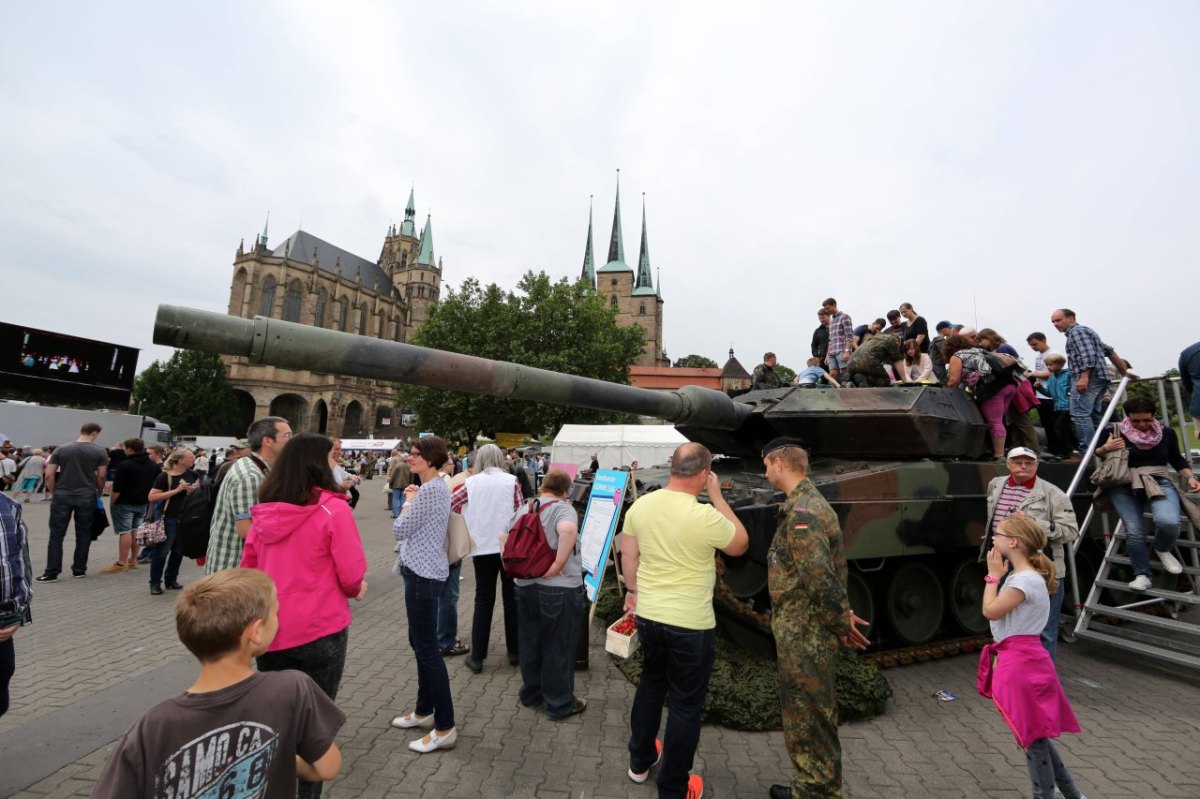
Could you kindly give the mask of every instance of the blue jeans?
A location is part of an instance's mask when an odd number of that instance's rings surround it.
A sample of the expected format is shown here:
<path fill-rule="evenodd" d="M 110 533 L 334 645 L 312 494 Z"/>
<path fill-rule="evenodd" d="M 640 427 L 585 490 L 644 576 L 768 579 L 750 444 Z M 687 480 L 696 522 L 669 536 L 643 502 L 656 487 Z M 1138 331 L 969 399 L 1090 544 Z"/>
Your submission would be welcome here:
<path fill-rule="evenodd" d="M 313 641 L 290 648 L 263 653 L 256 658 L 259 672 L 290 670 L 298 670 L 308 675 L 332 701 L 336 699 L 343 673 L 347 650 L 349 627 L 340 631 L 324 636 Z M 297 799 L 318 799 L 321 795 L 323 782 L 314 783 L 298 780 Z"/>
<path fill-rule="evenodd" d="M 715 655 L 715 629 L 695 630 L 682 628 L 637 617 L 637 627 L 644 655 L 643 669 L 636 692 L 630 719 L 631 733 L 628 745 L 631 769 L 639 773 L 647 771 L 656 759 L 655 739 L 659 729 L 665 699 L 669 698 L 670 710 L 663 739 L 662 761 L 657 780 L 660 799 L 683 799 L 700 734 L 701 714 Z"/>
<path fill-rule="evenodd" d="M 152 548 L 150 573 L 149 582 L 151 586 L 160 586 L 164 580 L 168 584 L 177 583 L 178 574 L 183 558 L 182 551 L 179 546 L 177 533 L 178 521 L 177 517 L 163 517 L 166 539 Z"/>
<path fill-rule="evenodd" d="M 1143 516 L 1147 499 L 1144 492 L 1136 492 L 1127 487 L 1108 489 L 1107 495 L 1124 525 L 1126 537 L 1126 546 L 1135 575 L 1152 576 L 1146 539 L 1145 522 Z M 1150 510 L 1156 529 L 1154 548 L 1156 552 L 1171 552 L 1180 536 L 1180 501 L 1173 482 L 1166 478 L 1157 478 L 1165 496 L 1150 501 Z"/>
<path fill-rule="evenodd" d="M 1071 385 L 1069 397 L 1070 416 L 1075 428 L 1079 448 L 1085 452 L 1095 434 L 1095 426 L 1103 415 L 1103 400 L 1111 381 L 1091 378 L 1086 389 L 1082 394 L 1078 393 L 1075 383 Z"/>
<path fill-rule="evenodd" d="M 49 519 L 49 539 L 45 575 L 57 576 L 62 570 L 63 546 L 68 526 L 73 515 L 75 524 L 75 544 L 71 572 L 76 575 L 86 574 L 89 553 L 92 539 L 91 534 L 97 499 L 95 492 L 78 495 L 69 495 L 56 492 L 51 503 Z"/>
<path fill-rule="evenodd" d="M 117 535 L 130 533 L 143 522 L 148 505 L 130 505 L 118 504 L 111 506 L 112 523 L 114 531 Z"/>
<path fill-rule="evenodd" d="M 1064 600 L 1065 592 L 1065 579 L 1060 579 L 1056 592 L 1050 596 L 1050 609 L 1046 625 L 1041 634 L 1041 641 L 1053 661 L 1056 655 L 1056 646 L 1058 637 L 1062 605 Z"/>
<path fill-rule="evenodd" d="M 455 726 L 449 679 L 444 660 L 438 649 L 436 640 L 438 601 L 444 582 L 421 577 L 406 567 L 401 570 L 405 586 L 405 600 L 410 642 L 417 662 L 418 688 L 415 713 L 419 716 L 435 715 L 435 729 L 445 731 Z"/>
<path fill-rule="evenodd" d="M 405 502 L 404 488 L 392 488 L 391 513 L 393 519 L 398 518 Z"/>
<path fill-rule="evenodd" d="M 457 639 L 457 631 L 458 617 L 457 608 L 460 591 L 460 580 L 462 565 L 461 561 L 449 567 L 449 574 L 439 597 L 437 623 L 437 644 L 439 649 L 447 649 L 453 646 Z"/>
<path fill-rule="evenodd" d="M 516 587 L 520 664 L 523 681 L 519 694 L 522 704 L 532 707 L 545 701 L 547 713 L 551 718 L 561 718 L 570 715 L 574 707 L 574 658 L 583 604 L 583 588 L 556 587 L 535 584 Z"/>

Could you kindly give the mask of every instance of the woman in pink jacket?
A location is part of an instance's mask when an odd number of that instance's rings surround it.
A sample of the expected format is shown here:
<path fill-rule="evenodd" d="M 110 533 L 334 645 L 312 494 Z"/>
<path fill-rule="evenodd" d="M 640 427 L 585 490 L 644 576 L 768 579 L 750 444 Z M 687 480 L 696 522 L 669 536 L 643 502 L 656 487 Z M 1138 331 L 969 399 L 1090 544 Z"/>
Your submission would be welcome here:
<path fill-rule="evenodd" d="M 294 669 L 308 674 L 331 699 L 336 699 L 345 661 L 351 615 L 348 598 L 361 600 L 367 591 L 366 560 L 358 529 L 344 495 L 334 485 L 330 461 L 332 441 L 323 435 L 307 434 L 294 437 L 283 450 L 259 487 L 259 503 L 251 508 L 252 524 L 246 539 L 241 566 L 263 570 L 274 579 L 278 591 L 279 611 L 278 632 L 268 651 L 256 658 L 259 671 Z M 319 797 L 321 784 L 300 782 L 299 797 Z"/>

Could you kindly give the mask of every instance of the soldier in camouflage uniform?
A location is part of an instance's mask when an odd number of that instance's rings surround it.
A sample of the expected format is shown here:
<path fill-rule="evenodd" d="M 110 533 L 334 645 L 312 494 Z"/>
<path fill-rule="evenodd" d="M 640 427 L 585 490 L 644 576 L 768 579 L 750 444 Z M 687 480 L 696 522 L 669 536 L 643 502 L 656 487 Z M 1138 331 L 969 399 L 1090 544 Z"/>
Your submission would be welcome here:
<path fill-rule="evenodd" d="M 752 376 L 751 390 L 773 389 L 784 386 L 783 380 L 775 370 L 777 359 L 773 352 L 766 352 L 763 358 L 763 363 L 755 367 Z"/>
<path fill-rule="evenodd" d="M 863 649 L 869 642 L 854 625 L 866 623 L 851 612 L 847 592 L 847 567 L 840 526 L 835 512 L 807 477 L 808 455 L 799 439 L 776 438 L 763 449 L 763 460 L 770 485 L 789 494 L 780 510 L 779 523 L 768 556 L 773 631 L 778 650 L 779 690 L 784 736 L 794 770 L 791 786 L 772 785 L 770 799 L 842 797 L 842 773 L 836 697 L 836 666 L 839 644 Z"/>
<path fill-rule="evenodd" d="M 876 335 L 861 344 L 851 356 L 847 371 L 852 384 L 859 387 L 887 387 L 892 383 L 884 367 L 885 363 L 892 365 L 895 374 L 901 378 L 906 374 L 904 356 L 899 339 L 892 335 Z"/>

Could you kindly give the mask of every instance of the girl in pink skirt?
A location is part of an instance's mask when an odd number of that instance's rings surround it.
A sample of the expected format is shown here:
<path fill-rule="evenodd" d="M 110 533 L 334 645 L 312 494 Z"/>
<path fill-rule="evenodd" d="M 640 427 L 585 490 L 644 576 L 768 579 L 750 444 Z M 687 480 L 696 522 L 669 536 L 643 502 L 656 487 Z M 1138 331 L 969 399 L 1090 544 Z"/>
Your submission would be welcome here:
<path fill-rule="evenodd" d="M 1054 665 L 1039 638 L 1049 616 L 1049 595 L 1058 589 L 1054 565 L 1041 551 L 1048 545 L 1045 533 L 1031 517 L 1019 513 L 1002 521 L 987 559 L 988 571 L 981 612 L 990 622 L 994 642 L 983 649 L 979 663 L 977 688 L 983 696 L 991 698 L 1025 753 L 1035 799 L 1054 799 L 1056 786 L 1066 799 L 1084 799 L 1050 739 L 1064 732 L 1077 733 L 1081 730 L 1058 679 Z"/>

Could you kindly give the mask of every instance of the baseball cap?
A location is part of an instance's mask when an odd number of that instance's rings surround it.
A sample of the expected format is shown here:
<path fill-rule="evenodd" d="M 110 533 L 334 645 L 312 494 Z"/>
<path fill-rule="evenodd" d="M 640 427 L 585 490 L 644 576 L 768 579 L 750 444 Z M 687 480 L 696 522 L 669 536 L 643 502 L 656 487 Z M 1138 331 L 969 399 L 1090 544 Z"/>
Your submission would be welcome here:
<path fill-rule="evenodd" d="M 1026 457 L 1036 461 L 1039 459 L 1038 453 L 1026 447 L 1015 447 L 1008 452 L 1006 457 L 1010 460 L 1021 457 Z"/>
<path fill-rule="evenodd" d="M 939 331 L 943 329 L 950 328 L 956 326 L 952 322 L 945 320 L 938 322 L 935 328 L 935 331 Z"/>
<path fill-rule="evenodd" d="M 250 444 L 247 438 L 241 438 L 234 441 L 231 446 L 237 449 L 246 449 L 250 448 Z"/>

